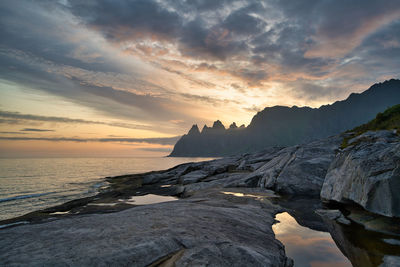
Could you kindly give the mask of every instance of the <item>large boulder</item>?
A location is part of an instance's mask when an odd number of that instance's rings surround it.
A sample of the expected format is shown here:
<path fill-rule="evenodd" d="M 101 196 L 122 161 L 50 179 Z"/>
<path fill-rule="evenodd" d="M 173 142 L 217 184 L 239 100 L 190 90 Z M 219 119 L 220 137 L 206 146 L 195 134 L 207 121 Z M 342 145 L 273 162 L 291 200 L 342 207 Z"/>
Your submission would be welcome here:
<path fill-rule="evenodd" d="M 392 217 L 400 217 L 400 136 L 394 131 L 379 131 L 375 132 L 367 132 L 359 136 L 352 139 L 348 142 L 349 146 L 338 154 L 329 168 L 321 192 L 321 198 L 326 201 L 333 201 L 347 204 L 352 203 L 357 203 L 370 212 Z"/>
<path fill-rule="evenodd" d="M 339 146 L 341 139 L 338 135 L 328 138 L 303 145 L 288 147 L 274 153 L 272 159 L 268 161 L 262 166 L 255 171 L 247 175 L 247 179 L 252 179 L 259 178 L 258 186 L 267 188 L 283 194 L 302 195 L 319 195 L 327 171 L 331 162 L 334 158 Z"/>

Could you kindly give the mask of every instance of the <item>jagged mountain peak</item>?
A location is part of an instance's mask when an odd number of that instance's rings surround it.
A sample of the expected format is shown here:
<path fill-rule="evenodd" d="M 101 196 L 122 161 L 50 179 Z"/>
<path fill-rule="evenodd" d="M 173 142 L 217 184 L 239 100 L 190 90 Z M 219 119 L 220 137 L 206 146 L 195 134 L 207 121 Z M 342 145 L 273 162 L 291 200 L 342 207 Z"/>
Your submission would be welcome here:
<path fill-rule="evenodd" d="M 210 128 L 211 127 L 208 127 L 205 123 L 204 125 L 201 132 L 202 134 L 207 132 Z"/>
<path fill-rule="evenodd" d="M 220 120 L 218 120 L 214 122 L 212 128 L 212 129 L 219 130 L 225 130 L 225 127 Z"/>
<path fill-rule="evenodd" d="M 229 129 L 237 129 L 238 128 L 235 122 L 233 122 L 229 127 Z"/>
<path fill-rule="evenodd" d="M 194 124 L 190 130 L 189 129 L 188 135 L 193 135 L 200 134 L 199 128 L 198 128 L 197 124 Z"/>

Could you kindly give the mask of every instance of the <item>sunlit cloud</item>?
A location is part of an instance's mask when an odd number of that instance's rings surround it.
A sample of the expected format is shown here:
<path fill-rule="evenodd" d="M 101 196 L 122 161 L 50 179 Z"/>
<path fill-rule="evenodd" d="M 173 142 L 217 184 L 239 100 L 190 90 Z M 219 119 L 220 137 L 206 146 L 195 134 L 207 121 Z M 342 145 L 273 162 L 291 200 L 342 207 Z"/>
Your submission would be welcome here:
<path fill-rule="evenodd" d="M 360 92 L 376 82 L 391 78 L 399 78 L 400 60 L 400 7 L 396 0 L 314 1 L 295 1 L 279 0 L 191 1 L 121 0 L 116 2 L 99 0 L 87 1 L 7 1 L 0 2 L 0 84 L 11 83 L 24 89 L 13 97 L 26 105 L 14 110 L 10 103 L 0 103 L 0 124 L 2 132 L 18 132 L 22 128 L 50 129 L 62 133 L 67 125 L 70 132 L 76 124 L 76 137 L 85 139 L 92 125 L 98 131 L 112 131 L 97 134 L 96 139 L 111 134 L 125 136 L 175 136 L 185 134 L 192 124 L 210 124 L 218 118 L 227 126 L 234 121 L 239 125 L 249 123 L 256 112 L 268 106 L 279 105 L 316 107 L 346 98 L 352 92 Z M 63 117 L 53 115 L 51 110 L 34 114 L 29 109 L 33 100 L 28 96 L 37 92 L 67 102 L 78 110 L 90 110 L 87 116 L 74 113 Z M 37 135 L 50 133 L 35 131 Z"/>

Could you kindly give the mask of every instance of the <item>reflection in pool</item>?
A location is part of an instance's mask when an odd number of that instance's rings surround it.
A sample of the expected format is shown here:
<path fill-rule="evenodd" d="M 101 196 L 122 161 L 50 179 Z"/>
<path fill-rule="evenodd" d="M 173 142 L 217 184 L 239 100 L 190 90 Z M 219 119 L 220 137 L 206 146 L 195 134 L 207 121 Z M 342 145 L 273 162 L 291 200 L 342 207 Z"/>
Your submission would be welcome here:
<path fill-rule="evenodd" d="M 139 196 L 134 196 L 127 200 L 119 200 L 122 201 L 125 203 L 135 205 L 145 205 L 158 203 L 172 201 L 178 200 L 178 198 L 170 196 L 166 196 L 151 194 L 145 194 L 147 195 Z"/>
<path fill-rule="evenodd" d="M 341 253 L 332 239 L 329 233 L 312 230 L 308 228 L 299 225 L 293 217 L 286 212 L 275 215 L 276 219 L 280 222 L 273 225 L 272 227 L 277 239 L 284 243 L 286 255 L 294 260 L 294 266 L 299 267 L 314 267 L 318 266 L 329 267 L 337 267 L 352 266 L 348 259 Z"/>
<path fill-rule="evenodd" d="M 228 195 L 232 195 L 238 197 L 245 197 L 252 198 L 260 200 L 264 199 L 267 197 L 277 197 L 273 192 L 265 191 L 261 193 L 259 192 L 252 194 L 250 193 L 234 192 L 221 191 L 222 194 Z"/>

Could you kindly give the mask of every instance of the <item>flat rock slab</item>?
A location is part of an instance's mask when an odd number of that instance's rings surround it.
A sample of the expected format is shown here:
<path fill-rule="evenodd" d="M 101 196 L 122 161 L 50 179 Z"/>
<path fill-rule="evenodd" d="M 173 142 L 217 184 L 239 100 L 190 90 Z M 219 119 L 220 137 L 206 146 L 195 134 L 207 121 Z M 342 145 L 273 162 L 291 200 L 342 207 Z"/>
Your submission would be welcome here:
<path fill-rule="evenodd" d="M 0 230 L 0 265 L 7 266 L 33 265 L 38 266 L 103 266 L 118 265 L 141 266 L 154 266 L 159 264 L 185 266 L 292 266 L 292 261 L 285 256 L 283 245 L 275 239 L 271 226 L 274 221 L 274 215 L 279 209 L 267 201 L 262 201 L 258 198 L 225 194 L 218 191 L 208 192 L 204 195 L 198 192 L 195 196 L 183 200 L 136 207 L 115 213 L 83 215 L 44 223 L 19 226 Z"/>

